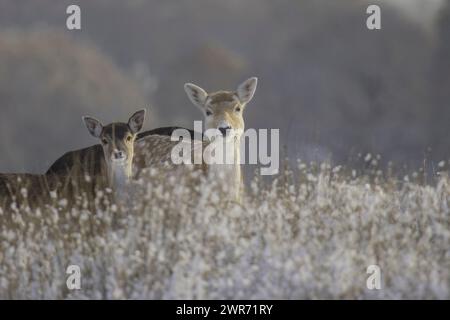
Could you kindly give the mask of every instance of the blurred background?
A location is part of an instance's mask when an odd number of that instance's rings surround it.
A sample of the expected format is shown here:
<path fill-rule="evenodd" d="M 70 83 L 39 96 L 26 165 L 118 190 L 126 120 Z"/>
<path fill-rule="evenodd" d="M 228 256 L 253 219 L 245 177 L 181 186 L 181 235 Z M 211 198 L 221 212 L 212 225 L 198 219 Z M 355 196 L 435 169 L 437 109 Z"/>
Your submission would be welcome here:
<path fill-rule="evenodd" d="M 344 163 L 359 153 L 381 154 L 383 158 L 411 166 L 421 166 L 425 157 L 433 162 L 450 158 L 450 1 L 442 0 L 276 0 L 179 0 L 175 1 L 113 0 L 0 0 L 0 172 L 42 172 L 64 152 L 96 143 L 81 123 L 81 116 L 89 114 L 103 121 L 126 120 L 133 111 L 145 107 L 149 110 L 147 128 L 170 125 L 193 127 L 193 121 L 202 119 L 202 115 L 188 100 L 183 89 L 184 82 L 194 82 L 207 90 L 232 89 L 249 76 L 258 76 L 260 81 L 255 97 L 246 110 L 246 128 L 279 128 L 281 142 L 291 158 Z M 369 4 L 379 4 L 382 10 L 382 31 L 369 31 L 366 27 L 366 9 Z M 82 31 L 66 29 L 66 7 L 77 3 L 81 8 Z"/>

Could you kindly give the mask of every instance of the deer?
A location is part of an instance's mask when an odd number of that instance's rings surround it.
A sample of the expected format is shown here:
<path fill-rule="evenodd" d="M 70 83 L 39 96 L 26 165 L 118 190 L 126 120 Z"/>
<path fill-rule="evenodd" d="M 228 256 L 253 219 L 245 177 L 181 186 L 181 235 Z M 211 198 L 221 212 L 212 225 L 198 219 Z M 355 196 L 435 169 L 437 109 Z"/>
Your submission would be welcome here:
<path fill-rule="evenodd" d="M 241 137 L 245 131 L 244 113 L 246 106 L 252 99 L 255 93 L 257 85 L 257 77 L 251 77 L 243 82 L 238 86 L 236 91 L 219 91 L 208 93 L 202 88 L 192 83 L 185 83 L 184 88 L 186 93 L 191 102 L 198 107 L 204 116 L 204 125 L 205 133 L 212 129 L 216 132 L 221 135 L 225 143 L 225 150 L 233 150 L 234 159 L 231 164 L 210 164 L 208 169 L 210 177 L 214 179 L 225 179 L 225 182 L 232 188 L 235 199 L 239 201 L 243 190 L 243 178 L 240 161 L 241 157 Z M 221 143 L 221 138 L 218 143 Z"/>
<path fill-rule="evenodd" d="M 204 165 L 209 155 L 203 153 L 203 163 L 201 167 L 209 178 L 216 181 L 218 180 L 228 186 L 235 200 L 240 201 L 241 194 L 243 191 L 243 179 L 240 162 L 241 138 L 244 132 L 245 126 L 243 114 L 247 104 L 252 100 L 257 86 L 257 78 L 253 77 L 248 79 L 239 85 L 236 91 L 219 91 L 208 93 L 200 87 L 191 83 L 185 83 L 184 89 L 190 101 L 197 107 L 198 107 L 204 116 L 204 131 L 206 140 L 199 143 L 204 147 L 208 146 L 213 143 L 225 143 L 224 150 L 232 150 L 234 156 L 231 163 L 216 163 Z M 161 161 L 170 161 L 170 153 L 175 143 L 168 137 L 161 138 L 150 135 L 144 132 L 138 140 L 138 145 L 137 152 L 141 160 L 137 166 L 141 168 L 144 167 L 150 167 Z M 206 134 L 212 130 L 217 134 L 215 135 Z M 143 155 L 147 155 L 146 160 L 142 161 Z M 190 135 L 194 137 L 194 133 L 190 130 Z M 219 135 L 221 139 L 214 139 Z M 197 148 L 193 145 L 193 149 Z"/>
<path fill-rule="evenodd" d="M 123 190 L 129 183 L 132 176 L 132 172 L 134 153 L 134 145 L 137 135 L 142 129 L 144 124 L 146 111 L 144 109 L 134 113 L 129 119 L 127 123 L 120 122 L 116 122 L 104 125 L 98 120 L 89 116 L 82 117 L 83 122 L 92 136 L 100 141 L 100 143 L 86 148 L 68 152 L 55 161 L 47 171 L 46 176 L 54 179 L 60 177 L 63 181 L 68 179 L 99 178 L 101 185 L 109 187 L 117 193 Z"/>

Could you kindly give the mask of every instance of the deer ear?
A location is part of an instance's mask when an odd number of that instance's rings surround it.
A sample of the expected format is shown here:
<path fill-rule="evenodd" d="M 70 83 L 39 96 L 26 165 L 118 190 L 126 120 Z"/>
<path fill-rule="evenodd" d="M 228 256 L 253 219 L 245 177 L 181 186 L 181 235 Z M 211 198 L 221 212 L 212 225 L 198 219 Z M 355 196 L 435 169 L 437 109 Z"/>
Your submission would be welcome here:
<path fill-rule="evenodd" d="M 198 107 L 203 110 L 204 109 L 204 105 L 207 98 L 207 92 L 198 86 L 195 85 L 191 83 L 186 83 L 184 86 L 185 91 L 187 94 L 191 102 Z"/>
<path fill-rule="evenodd" d="M 82 117 L 82 118 L 87 128 L 91 135 L 97 138 L 99 138 L 103 130 L 103 126 L 101 123 L 101 122 L 94 118 L 86 116 Z"/>
<path fill-rule="evenodd" d="M 145 120 L 146 110 L 144 109 L 139 111 L 138 111 L 131 116 L 128 122 L 128 124 L 131 130 L 134 134 L 138 133 L 143 127 Z"/>
<path fill-rule="evenodd" d="M 257 80 L 256 76 L 248 79 L 241 84 L 239 86 L 237 90 L 237 95 L 241 103 L 244 104 L 248 103 L 253 97 L 254 94 L 256 90 L 257 84 Z"/>

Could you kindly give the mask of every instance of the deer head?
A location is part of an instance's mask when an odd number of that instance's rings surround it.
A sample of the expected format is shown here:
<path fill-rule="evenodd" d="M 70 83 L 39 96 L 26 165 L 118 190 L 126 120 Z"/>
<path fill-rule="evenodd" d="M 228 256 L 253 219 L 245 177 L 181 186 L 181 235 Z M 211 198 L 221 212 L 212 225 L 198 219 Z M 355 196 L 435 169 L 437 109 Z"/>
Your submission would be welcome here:
<path fill-rule="evenodd" d="M 220 91 L 208 93 L 200 87 L 191 83 L 186 83 L 184 87 L 187 94 L 192 103 L 200 109 L 204 115 L 205 119 L 205 129 L 217 129 L 217 132 L 227 139 L 239 139 L 243 133 L 245 127 L 243 113 L 248 102 L 252 99 L 256 89 L 257 83 L 257 77 L 252 77 L 242 83 L 238 87 L 236 91 Z"/>
<path fill-rule="evenodd" d="M 134 154 L 134 142 L 138 132 L 142 129 L 145 119 L 145 110 L 140 110 L 133 114 L 128 121 L 128 123 L 115 122 L 104 126 L 101 122 L 94 118 L 86 116 L 82 118 L 86 126 L 91 135 L 100 140 L 107 166 L 108 178 L 113 187 L 117 183 L 129 182 L 128 181 L 132 173 L 132 166 Z"/>

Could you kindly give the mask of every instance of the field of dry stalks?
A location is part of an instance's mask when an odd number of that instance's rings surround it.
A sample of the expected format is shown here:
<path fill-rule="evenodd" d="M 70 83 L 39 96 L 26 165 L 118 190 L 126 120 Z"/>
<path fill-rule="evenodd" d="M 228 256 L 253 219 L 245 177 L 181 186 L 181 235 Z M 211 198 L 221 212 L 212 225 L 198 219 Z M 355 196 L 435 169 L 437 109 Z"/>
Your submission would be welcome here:
<path fill-rule="evenodd" d="M 187 178 L 176 177 L 152 171 L 135 185 L 128 201 L 120 206 L 111 202 L 108 191 L 98 192 L 96 199 L 79 198 L 73 203 L 67 201 L 63 195 L 52 195 L 51 200 L 34 207 L 25 201 L 0 208 L 0 299 L 274 299 L 320 299 L 324 298 L 375 299 L 450 299 L 450 179 L 444 174 L 437 176 L 432 184 L 424 185 L 414 176 L 399 181 L 380 171 L 361 172 L 338 167 L 299 164 L 295 170 L 284 169 L 277 178 L 268 182 L 257 178 L 249 184 L 241 204 L 224 201 L 222 188 Z M 381 290 L 370 290 L 366 287 L 367 267 L 374 264 L 381 268 Z M 69 290 L 66 285 L 68 265 L 78 265 L 81 270 L 81 290 Z"/>

